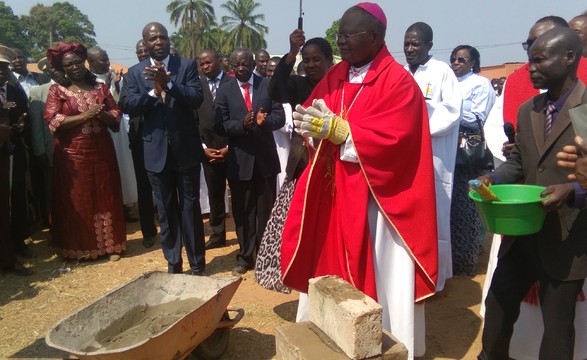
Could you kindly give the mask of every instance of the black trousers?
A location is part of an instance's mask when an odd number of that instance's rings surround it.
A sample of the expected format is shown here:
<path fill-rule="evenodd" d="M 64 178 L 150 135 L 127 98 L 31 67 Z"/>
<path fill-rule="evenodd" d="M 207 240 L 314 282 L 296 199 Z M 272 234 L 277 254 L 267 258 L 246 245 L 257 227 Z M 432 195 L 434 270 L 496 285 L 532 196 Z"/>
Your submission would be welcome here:
<path fill-rule="evenodd" d="M 520 304 L 534 282 L 539 281 L 539 296 L 544 324 L 544 330 L 539 355 L 540 359 L 555 359 L 560 360 L 573 359 L 575 336 L 574 322 L 577 297 L 584 283 L 584 279 L 569 281 L 563 281 L 551 278 L 545 272 L 540 260 L 536 238 L 531 237 L 518 237 L 512 247 L 498 262 L 486 300 L 486 312 L 482 339 L 483 345 L 483 352 L 479 357 L 480 359 L 503 360 L 509 359 L 509 348 L 514 326 L 520 312 Z"/>
<path fill-rule="evenodd" d="M 210 209 L 209 220 L 209 224 L 212 230 L 212 233 L 209 240 L 214 243 L 222 243 L 226 241 L 226 235 L 225 222 L 226 214 L 225 201 L 227 174 L 226 162 L 213 163 L 205 162 L 202 163 L 204 172 L 205 179 L 208 191 Z"/>
<path fill-rule="evenodd" d="M 32 234 L 32 227 L 30 215 L 33 211 L 29 211 L 30 198 L 27 189 L 26 175 L 28 168 L 26 149 L 23 143 L 18 137 L 14 139 L 15 147 L 13 152 L 12 167 L 12 172 L 11 207 L 11 232 L 14 248 L 16 249 L 24 247 L 24 240 Z"/>
<path fill-rule="evenodd" d="M 231 190 L 232 210 L 236 227 L 236 231 L 240 249 L 237 255 L 237 263 L 250 269 L 254 268 L 254 258 L 270 215 L 276 196 L 276 175 L 267 177 L 263 177 L 255 163 L 252 179 L 247 181 L 229 179 L 229 183 Z"/>
<path fill-rule="evenodd" d="M 182 241 L 185 245 L 189 266 L 192 271 L 205 271 L 205 253 L 204 230 L 199 201 L 200 164 L 192 168 L 183 170 L 176 164 L 169 148 L 166 166 L 160 173 L 147 172 L 154 192 L 158 210 L 160 229 L 160 242 L 165 258 L 168 262 L 168 273 L 179 273 L 183 270 L 182 263 Z"/>
<path fill-rule="evenodd" d="M 155 223 L 154 213 L 153 194 L 147 171 L 145 170 L 143 144 L 141 137 L 139 136 L 137 141 L 134 141 L 132 145 L 131 150 L 136 181 L 137 185 L 138 207 L 140 222 L 140 227 L 144 238 L 146 236 L 153 237 L 157 234 L 157 229 Z"/>
<path fill-rule="evenodd" d="M 13 267 L 17 260 L 15 255 L 13 242 L 10 231 L 10 182 L 10 174 L 9 169 L 10 159 L 1 146 L 0 147 L 0 268 Z"/>

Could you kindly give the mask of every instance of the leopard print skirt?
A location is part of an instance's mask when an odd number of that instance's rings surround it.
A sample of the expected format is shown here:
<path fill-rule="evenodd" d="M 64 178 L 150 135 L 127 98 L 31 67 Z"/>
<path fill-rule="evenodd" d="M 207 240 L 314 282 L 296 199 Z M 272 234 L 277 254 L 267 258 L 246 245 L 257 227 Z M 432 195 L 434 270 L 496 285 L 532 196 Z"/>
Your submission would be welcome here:
<path fill-rule="evenodd" d="M 296 180 L 290 181 L 286 180 L 283 184 L 277 197 L 265 230 L 258 252 L 255 267 L 255 279 L 258 284 L 267 289 L 287 294 L 291 293 L 291 289 L 285 286 L 282 281 L 281 264 L 281 252 L 282 234 L 295 186 Z"/>

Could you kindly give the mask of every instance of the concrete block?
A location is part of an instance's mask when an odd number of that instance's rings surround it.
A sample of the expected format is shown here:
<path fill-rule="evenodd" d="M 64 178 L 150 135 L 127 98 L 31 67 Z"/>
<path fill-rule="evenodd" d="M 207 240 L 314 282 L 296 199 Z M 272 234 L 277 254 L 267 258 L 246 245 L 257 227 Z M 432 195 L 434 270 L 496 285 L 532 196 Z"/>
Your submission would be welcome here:
<path fill-rule="evenodd" d="M 308 293 L 309 299 L 309 320 L 325 333 L 350 359 L 364 359 L 382 354 L 382 306 L 347 282 L 336 276 L 324 276 L 310 280 Z"/>
<path fill-rule="evenodd" d="M 289 325 L 278 327 L 275 334 L 276 346 L 276 359 L 281 360 L 349 360 L 350 358 L 323 332 L 315 325 L 310 322 L 302 322 Z M 408 359 L 408 352 L 404 345 L 400 343 L 390 334 L 384 330 L 382 342 L 383 346 L 383 353 L 379 355 L 369 358 L 368 360 L 404 360 Z"/>

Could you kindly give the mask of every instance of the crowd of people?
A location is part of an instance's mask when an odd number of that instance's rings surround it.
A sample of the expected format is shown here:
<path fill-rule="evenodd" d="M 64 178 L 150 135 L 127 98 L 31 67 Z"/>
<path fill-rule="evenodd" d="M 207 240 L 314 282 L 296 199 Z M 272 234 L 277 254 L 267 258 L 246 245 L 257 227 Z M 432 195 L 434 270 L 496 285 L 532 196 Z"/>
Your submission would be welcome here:
<path fill-rule="evenodd" d="M 587 211 L 584 206 L 587 192 L 587 143 L 572 123 L 587 121 L 587 13 L 568 21 L 556 16 L 543 17 L 532 26 L 523 47 L 529 62 L 509 76 L 490 80 L 482 76 L 479 50 L 469 45 L 455 46 L 447 63 L 432 56 L 433 29 L 419 21 L 406 28 L 403 45 L 406 65 L 401 66 L 388 51 L 385 39 L 388 18 L 376 3 L 362 2 L 344 11 L 336 37 L 342 61 L 335 65 L 331 45 L 323 38 L 306 39 L 303 29 L 295 29 L 289 37 L 290 51 L 282 57 L 270 57 L 269 52 L 238 48 L 225 57 L 214 49 L 202 49 L 197 59 L 182 58 L 172 47 L 166 27 L 154 21 L 146 25 L 136 46 L 137 63 L 125 72 L 111 70 L 107 52 L 98 47 L 87 49 L 80 43 L 57 43 L 38 64 L 43 73 L 29 72 L 23 51 L 0 46 L 0 268 L 18 275 L 32 274 L 17 258 L 34 256 L 24 242 L 38 227 L 50 227 L 48 242 L 63 259 L 94 259 L 106 256 L 114 262 L 126 251 L 125 222 L 133 220 L 128 207 L 137 201 L 143 247 L 149 248 L 159 241 L 170 272 L 206 276 L 206 250 L 225 246 L 228 185 L 239 248 L 232 273 L 238 276 L 254 269 L 256 282 L 268 289 L 284 292 L 300 291 L 297 321 L 307 320 L 308 279 L 324 275 L 338 275 L 383 305 L 383 326 L 407 347 L 410 359 L 425 353 L 425 300 L 442 290 L 453 275 L 475 275 L 486 236 L 473 202 L 468 199 L 468 180 L 478 178 L 486 184 L 519 183 L 545 186 L 543 205 L 549 211 L 542 230 L 534 235 L 493 237 L 484 295 L 483 359 L 570 359 L 587 357 L 584 327 L 575 329 L 587 271 Z M 473 136 L 486 140 L 494 156 L 493 169 L 459 161 L 458 150 Z M 210 238 L 205 242 L 202 202 L 209 208 Z M 520 341 L 521 334 L 538 332 L 533 343 Z M 526 319 L 542 319 L 541 329 Z M 301 52 L 301 68 L 293 69 Z M 534 291 L 535 304 L 526 301 Z M 184 270 L 183 245 L 188 262 Z"/>

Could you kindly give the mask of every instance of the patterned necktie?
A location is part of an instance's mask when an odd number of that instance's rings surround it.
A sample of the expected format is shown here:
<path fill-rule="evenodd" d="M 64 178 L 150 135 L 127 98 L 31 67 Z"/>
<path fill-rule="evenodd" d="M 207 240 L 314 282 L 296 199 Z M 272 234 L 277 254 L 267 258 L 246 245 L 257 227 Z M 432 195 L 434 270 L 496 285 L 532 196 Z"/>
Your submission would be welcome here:
<path fill-rule="evenodd" d="M 244 89 L 244 98 L 246 106 L 248 111 L 251 111 L 252 109 L 252 104 L 249 89 L 251 85 L 249 84 L 251 83 L 245 83 L 240 86 Z"/>
<path fill-rule="evenodd" d="M 215 102 L 216 96 L 217 87 L 216 83 L 216 79 L 208 79 L 208 81 L 210 85 L 210 91 L 213 99 Z"/>
<path fill-rule="evenodd" d="M 557 110 L 553 103 L 549 103 L 544 111 L 545 116 L 545 120 L 544 137 L 546 139 L 552 130 L 553 120 L 553 115 Z"/>

